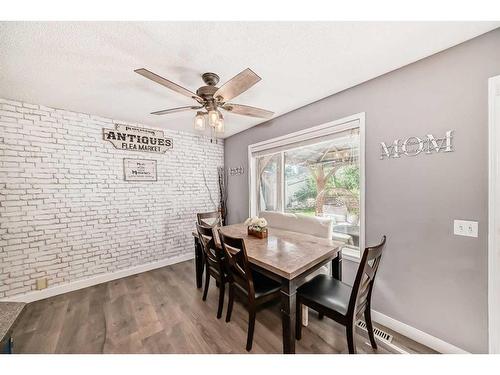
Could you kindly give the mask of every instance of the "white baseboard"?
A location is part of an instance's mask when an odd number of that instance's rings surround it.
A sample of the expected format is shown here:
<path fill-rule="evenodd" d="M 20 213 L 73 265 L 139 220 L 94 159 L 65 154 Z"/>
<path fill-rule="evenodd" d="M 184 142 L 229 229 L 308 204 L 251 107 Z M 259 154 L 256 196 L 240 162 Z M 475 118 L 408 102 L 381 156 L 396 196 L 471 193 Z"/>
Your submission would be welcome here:
<path fill-rule="evenodd" d="M 466 351 L 429 334 L 415 328 L 385 315 L 379 312 L 372 310 L 371 314 L 374 321 L 395 331 L 415 341 L 435 350 L 440 353 L 447 354 L 470 354 Z"/>
<path fill-rule="evenodd" d="M 121 270 L 111 273 L 104 274 L 89 278 L 80 280 L 66 284 L 59 285 L 42 290 L 27 293 L 4 298 L 0 301 L 11 302 L 23 302 L 28 303 L 69 292 L 92 286 L 106 282 L 118 279 L 174 264 L 189 260 L 194 258 L 194 253 L 179 256 L 137 266 Z"/>

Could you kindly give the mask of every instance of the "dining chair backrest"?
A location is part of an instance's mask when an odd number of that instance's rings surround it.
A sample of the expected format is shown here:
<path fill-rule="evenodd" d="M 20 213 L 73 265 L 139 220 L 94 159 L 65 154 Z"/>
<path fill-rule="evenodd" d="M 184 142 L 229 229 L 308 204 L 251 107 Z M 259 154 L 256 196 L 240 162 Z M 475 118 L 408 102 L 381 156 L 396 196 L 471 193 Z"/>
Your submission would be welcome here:
<path fill-rule="evenodd" d="M 223 260 L 222 251 L 216 246 L 214 229 L 213 227 L 201 225 L 197 223 L 196 225 L 199 239 L 204 253 L 205 255 L 205 259 L 209 267 L 213 268 L 223 276 Z"/>
<path fill-rule="evenodd" d="M 219 212 L 217 211 L 212 211 L 214 212 L 209 212 L 197 213 L 197 220 L 198 224 L 206 226 L 214 227 L 222 225 L 221 224 L 221 217 Z"/>
<path fill-rule="evenodd" d="M 382 253 L 386 240 L 386 236 L 384 235 L 380 243 L 375 246 L 366 248 L 361 259 L 353 286 L 350 298 L 348 310 L 348 315 L 353 316 L 356 320 L 365 310 L 365 309 L 370 307 L 372 291 L 376 274 L 379 266 Z"/>
<path fill-rule="evenodd" d="M 237 284 L 246 291 L 250 299 L 254 298 L 255 294 L 252 274 L 248 258 L 244 241 L 242 238 L 238 238 L 225 235 L 219 230 L 218 232 L 221 244 L 224 254 L 224 261 L 230 276 L 230 281 Z"/>

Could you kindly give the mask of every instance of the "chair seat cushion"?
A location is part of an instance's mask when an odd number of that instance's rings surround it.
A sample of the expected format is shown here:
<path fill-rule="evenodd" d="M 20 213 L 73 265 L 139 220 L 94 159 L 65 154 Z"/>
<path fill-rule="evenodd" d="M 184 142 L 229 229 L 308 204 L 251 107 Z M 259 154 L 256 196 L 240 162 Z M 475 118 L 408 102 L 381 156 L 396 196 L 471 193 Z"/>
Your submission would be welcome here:
<path fill-rule="evenodd" d="M 256 271 L 252 271 L 253 280 L 254 282 L 255 298 L 257 299 L 279 291 L 281 287 L 280 283 L 273 280 L 267 277 Z M 246 290 L 236 283 L 234 285 L 246 294 L 247 292 Z"/>
<path fill-rule="evenodd" d="M 347 313 L 352 287 L 334 278 L 324 274 L 319 274 L 310 281 L 298 288 L 297 292 L 300 297 L 313 302 L 335 311 L 345 316 Z"/>

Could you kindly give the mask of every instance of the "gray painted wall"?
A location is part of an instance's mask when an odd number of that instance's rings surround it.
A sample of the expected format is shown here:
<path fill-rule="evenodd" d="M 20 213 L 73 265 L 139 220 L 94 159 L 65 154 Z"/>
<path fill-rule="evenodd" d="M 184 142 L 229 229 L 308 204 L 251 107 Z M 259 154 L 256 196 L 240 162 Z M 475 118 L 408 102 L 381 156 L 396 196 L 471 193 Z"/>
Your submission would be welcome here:
<path fill-rule="evenodd" d="M 361 112 L 366 112 L 366 239 L 368 244 L 377 242 L 382 234 L 387 234 L 388 242 L 379 273 L 373 300 L 375 310 L 470 352 L 488 352 L 487 315 L 487 79 L 500 73 L 500 28 L 472 40 L 342 92 L 326 98 L 228 138 L 225 144 L 225 167 L 247 166 L 247 145 Z M 440 137 L 449 129 L 455 130 L 455 152 L 387 160 L 379 160 L 379 142 L 431 133 Z M 240 222 L 248 215 L 248 175 L 230 177 L 228 208 L 230 223 Z M 466 219 L 479 221 L 479 238 L 453 236 L 453 219 Z"/>

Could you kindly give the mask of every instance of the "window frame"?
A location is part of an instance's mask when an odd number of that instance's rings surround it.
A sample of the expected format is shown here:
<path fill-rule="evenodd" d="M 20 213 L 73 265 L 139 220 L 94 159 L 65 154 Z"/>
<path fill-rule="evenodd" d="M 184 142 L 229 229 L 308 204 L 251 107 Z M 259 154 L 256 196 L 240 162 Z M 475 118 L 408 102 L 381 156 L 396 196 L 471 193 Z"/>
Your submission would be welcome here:
<path fill-rule="evenodd" d="M 343 256 L 348 259 L 359 262 L 361 250 L 365 248 L 365 112 L 361 112 L 356 114 L 339 119 L 302 130 L 249 145 L 248 148 L 248 160 L 249 214 L 250 217 L 257 215 L 256 185 L 256 161 L 252 154 L 256 152 L 260 152 L 297 143 L 298 142 L 329 135 L 352 129 L 359 128 L 360 146 L 359 153 L 360 175 L 360 227 L 359 252 L 350 248 L 343 249 Z M 284 203 L 285 198 L 284 191 L 285 187 L 284 180 L 284 167 L 282 164 L 281 173 L 281 201 L 281 211 L 284 212 Z M 282 154 L 280 158 L 283 165 L 285 161 L 283 155 L 286 150 L 282 150 L 277 152 Z"/>

